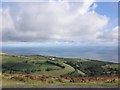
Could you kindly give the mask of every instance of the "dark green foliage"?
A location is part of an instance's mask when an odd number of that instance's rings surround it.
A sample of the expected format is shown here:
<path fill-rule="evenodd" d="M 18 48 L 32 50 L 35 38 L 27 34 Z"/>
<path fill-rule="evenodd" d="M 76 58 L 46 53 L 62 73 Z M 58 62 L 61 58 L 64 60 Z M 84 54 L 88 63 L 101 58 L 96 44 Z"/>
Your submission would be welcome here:
<path fill-rule="evenodd" d="M 103 75 L 108 75 L 117 74 L 118 72 L 118 68 L 113 69 L 115 68 L 108 68 L 106 69 L 102 67 L 109 64 L 114 64 L 110 62 L 106 62 L 94 60 L 88 60 L 90 61 L 82 62 L 69 62 L 71 61 L 67 62 L 66 63 L 70 65 L 76 69 L 78 69 L 83 72 L 87 75 L 90 76 Z"/>
<path fill-rule="evenodd" d="M 58 66 L 62 68 L 65 68 L 65 66 L 64 66 L 58 62 L 51 61 L 47 61 L 47 63 L 48 63 Z"/>

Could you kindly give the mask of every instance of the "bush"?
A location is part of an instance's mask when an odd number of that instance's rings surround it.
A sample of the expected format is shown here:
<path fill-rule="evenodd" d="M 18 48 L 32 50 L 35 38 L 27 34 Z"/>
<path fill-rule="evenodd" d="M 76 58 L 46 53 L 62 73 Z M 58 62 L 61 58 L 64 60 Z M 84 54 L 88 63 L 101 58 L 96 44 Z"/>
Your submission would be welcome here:
<path fill-rule="evenodd" d="M 62 68 L 65 68 L 65 66 L 64 66 L 59 63 L 51 61 L 47 61 L 47 63 L 48 63 L 58 66 Z"/>

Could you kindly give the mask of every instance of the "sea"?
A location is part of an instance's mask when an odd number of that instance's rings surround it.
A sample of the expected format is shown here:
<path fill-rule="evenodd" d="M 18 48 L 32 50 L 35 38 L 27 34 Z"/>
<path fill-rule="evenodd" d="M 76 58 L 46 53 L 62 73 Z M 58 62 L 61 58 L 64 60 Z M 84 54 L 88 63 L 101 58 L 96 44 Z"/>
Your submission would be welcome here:
<path fill-rule="evenodd" d="M 39 45 L 32 45 L 26 44 L 28 45 L 2 45 L 2 53 L 7 53 L 13 55 L 39 55 L 54 56 L 68 58 L 75 58 L 88 59 L 101 60 L 103 61 L 116 62 L 117 64 L 118 60 L 118 47 L 116 46 L 94 46 L 84 45 L 86 46 L 82 45 L 43 45 L 45 44 Z"/>

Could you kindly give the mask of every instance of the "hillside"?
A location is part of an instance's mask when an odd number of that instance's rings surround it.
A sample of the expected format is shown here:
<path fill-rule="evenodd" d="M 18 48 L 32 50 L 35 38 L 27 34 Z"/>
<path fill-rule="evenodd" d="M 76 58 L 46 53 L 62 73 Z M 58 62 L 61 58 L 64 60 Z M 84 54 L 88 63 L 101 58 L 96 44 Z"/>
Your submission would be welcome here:
<path fill-rule="evenodd" d="M 82 75 L 84 76 L 106 75 L 118 74 L 119 69 L 118 68 L 118 64 L 113 63 L 109 62 L 106 62 L 94 60 L 88 60 L 74 59 L 66 58 L 62 58 L 47 56 L 38 55 L 24 56 L 16 56 L 12 55 L 2 54 L 2 65 L 3 73 L 20 73 L 35 74 L 48 75 L 57 76 L 69 74 L 74 72 L 76 72 L 70 76 L 74 76 L 75 73 L 77 74 L 78 72 L 81 73 L 81 77 Z M 77 68 L 77 72 L 76 70 Z"/>
<path fill-rule="evenodd" d="M 2 57 L 2 70 L 3 76 L 2 74 L 3 80 L 3 85 L 6 86 L 11 86 L 11 84 L 14 85 L 14 82 L 18 82 L 18 81 L 22 83 L 26 83 L 31 82 L 29 84 L 34 82 L 35 83 L 36 80 L 40 80 L 42 86 L 45 80 L 48 84 L 47 84 L 49 87 L 49 83 L 53 83 L 57 85 L 61 85 L 65 84 L 65 85 L 69 83 L 69 82 L 74 81 L 78 78 L 76 82 L 83 82 L 79 79 L 82 77 L 98 77 L 103 76 L 101 77 L 108 76 L 115 76 L 115 78 L 117 78 L 116 76 L 119 74 L 120 70 L 118 69 L 118 65 L 117 63 L 107 62 L 95 60 L 87 60 L 68 58 L 64 58 L 49 56 L 38 55 L 20 56 L 11 55 L 5 54 L 1 54 L 0 57 Z M 35 80 L 35 81 L 31 81 L 31 80 Z M 104 81 L 105 82 L 108 80 Z M 83 81 L 83 78 L 82 79 Z M 51 87 L 51 84 L 50 85 Z"/>

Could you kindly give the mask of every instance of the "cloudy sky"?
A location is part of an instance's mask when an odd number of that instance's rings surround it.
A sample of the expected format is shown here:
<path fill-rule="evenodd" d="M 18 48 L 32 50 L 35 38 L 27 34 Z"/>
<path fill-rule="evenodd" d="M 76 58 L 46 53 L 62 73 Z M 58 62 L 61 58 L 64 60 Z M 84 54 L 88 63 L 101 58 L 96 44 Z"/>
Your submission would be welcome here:
<path fill-rule="evenodd" d="M 2 42 L 26 42 L 53 43 L 59 42 L 59 43 L 63 42 L 72 43 L 93 44 L 94 44 L 117 45 L 118 39 L 118 3 L 116 2 L 97 2 L 94 0 L 89 0 L 89 2 L 86 1 L 88 0 L 83 0 L 83 2 L 65 2 L 61 0 L 49 0 L 46 2 L 3 2 L 1 7 L 0 5 L 0 17 L 2 17 L 0 21 L 0 33 L 2 33 Z"/>

